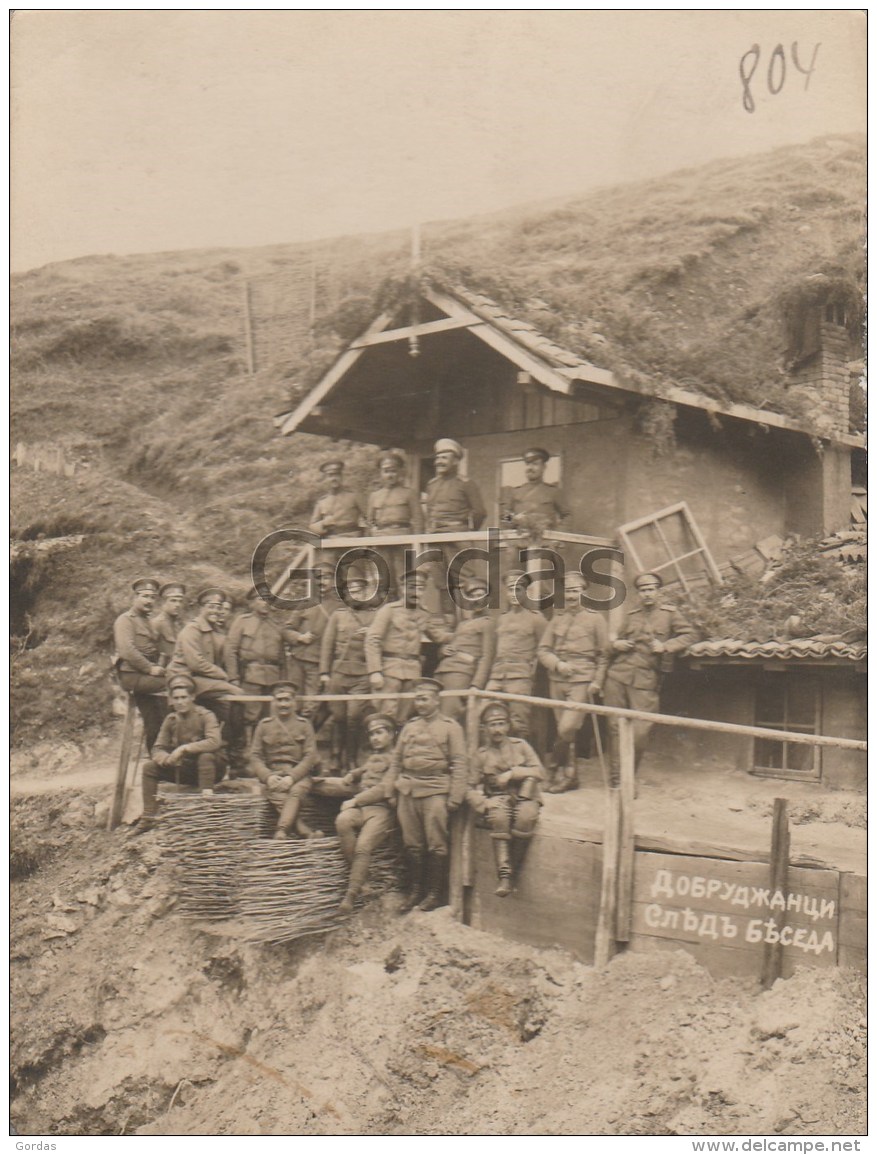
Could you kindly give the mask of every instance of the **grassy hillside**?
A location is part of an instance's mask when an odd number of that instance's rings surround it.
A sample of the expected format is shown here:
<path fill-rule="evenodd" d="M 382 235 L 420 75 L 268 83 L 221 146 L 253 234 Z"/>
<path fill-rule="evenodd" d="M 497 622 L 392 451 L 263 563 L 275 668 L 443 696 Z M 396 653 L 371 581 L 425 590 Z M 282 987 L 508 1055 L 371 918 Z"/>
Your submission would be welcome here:
<path fill-rule="evenodd" d="M 277 437 L 271 422 L 331 360 L 339 346 L 367 323 L 406 273 L 407 236 L 399 233 L 261 248 L 85 258 L 40 268 L 13 278 L 13 441 L 58 443 L 90 467 L 72 480 L 14 471 L 15 536 L 53 535 L 85 525 L 85 545 L 22 577 L 40 645 L 21 652 L 15 719 L 21 741 L 48 725 L 53 733 L 75 732 L 109 717 L 110 689 L 98 656 L 107 649 L 112 613 L 123 607 L 130 575 L 148 568 L 169 576 L 245 578 L 251 550 L 266 530 L 301 519 L 315 497 L 318 464 L 331 444 L 312 436 Z M 424 228 L 424 263 L 439 278 L 485 292 L 562 343 L 633 380 L 684 385 L 718 397 L 783 409 L 782 364 L 787 318 L 816 275 L 854 305 L 863 267 L 864 139 L 836 136 L 752 158 L 715 163 L 654 181 L 593 192 L 581 198 Z M 314 334 L 302 333 L 281 366 L 246 376 L 242 297 L 246 280 L 317 264 L 333 283 L 332 310 L 322 310 Z M 353 484 L 372 483 L 372 450 L 343 444 Z M 77 671 L 92 661 L 102 670 L 87 694 L 75 692 Z"/>

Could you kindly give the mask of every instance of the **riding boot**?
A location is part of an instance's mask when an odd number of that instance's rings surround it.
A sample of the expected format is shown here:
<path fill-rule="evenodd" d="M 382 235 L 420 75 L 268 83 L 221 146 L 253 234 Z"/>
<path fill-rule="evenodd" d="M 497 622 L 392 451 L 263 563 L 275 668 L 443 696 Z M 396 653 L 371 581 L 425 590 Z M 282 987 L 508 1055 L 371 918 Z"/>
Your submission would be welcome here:
<path fill-rule="evenodd" d="M 497 875 L 499 884 L 495 892 L 498 897 L 507 897 L 512 891 L 512 870 L 510 858 L 509 836 L 503 836 L 493 835 L 493 846 Z"/>
<path fill-rule="evenodd" d="M 512 875 L 513 879 L 517 880 L 527 855 L 529 848 L 532 835 L 513 831 L 511 837 L 511 846 L 510 851 Z"/>
<path fill-rule="evenodd" d="M 570 761 L 562 770 L 562 777 L 558 778 L 552 791 L 554 793 L 561 793 L 575 790 L 579 788 L 578 773 L 574 757 Z"/>
<path fill-rule="evenodd" d="M 553 749 L 554 769 L 551 783 L 546 790 L 550 793 L 562 793 L 565 778 L 566 767 L 570 756 L 570 742 L 558 738 L 554 744 Z"/>
<path fill-rule="evenodd" d="M 352 914 L 355 902 L 367 880 L 370 862 L 370 854 L 359 853 L 354 856 L 349 876 L 347 893 L 337 910 L 339 914 Z"/>
<path fill-rule="evenodd" d="M 430 911 L 446 904 L 445 898 L 448 862 L 448 855 L 431 852 L 428 857 L 428 892 L 425 898 L 419 904 L 419 909 L 423 911 Z"/>
<path fill-rule="evenodd" d="M 407 848 L 406 853 L 408 863 L 409 879 L 409 888 L 404 897 L 400 909 L 400 913 L 405 913 L 417 906 L 424 897 L 426 890 L 424 880 L 424 864 L 425 852 L 418 848 Z"/>

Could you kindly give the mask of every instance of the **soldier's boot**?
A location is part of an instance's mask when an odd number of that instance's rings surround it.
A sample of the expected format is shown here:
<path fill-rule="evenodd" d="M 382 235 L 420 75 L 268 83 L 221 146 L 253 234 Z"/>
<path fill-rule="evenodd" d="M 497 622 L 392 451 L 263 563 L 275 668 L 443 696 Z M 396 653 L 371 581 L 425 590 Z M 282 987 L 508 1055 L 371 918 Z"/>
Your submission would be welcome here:
<path fill-rule="evenodd" d="M 549 793 L 561 793 L 565 788 L 566 770 L 570 757 L 570 742 L 558 738 L 553 745 L 553 755 L 554 765 L 551 782 L 547 789 Z"/>
<path fill-rule="evenodd" d="M 562 776 L 556 782 L 553 793 L 561 793 L 575 790 L 579 788 L 578 773 L 574 757 L 572 754 L 567 765 L 562 768 Z"/>
<path fill-rule="evenodd" d="M 419 910 L 424 911 L 430 911 L 446 904 L 446 892 L 448 861 L 448 855 L 431 852 L 428 856 L 427 870 L 428 878 L 428 891 L 426 896 L 419 904 Z"/>
<path fill-rule="evenodd" d="M 424 897 L 426 890 L 424 879 L 424 850 L 408 848 L 406 852 L 409 876 L 409 887 L 400 906 L 400 913 L 406 913 L 419 904 Z"/>
<path fill-rule="evenodd" d="M 509 835 L 492 835 L 494 856 L 499 886 L 495 889 L 495 894 L 500 897 L 507 897 L 512 891 L 512 869 L 510 857 Z"/>
<path fill-rule="evenodd" d="M 299 798 L 291 795 L 286 798 L 281 809 L 276 830 L 274 836 L 274 840 L 282 840 L 288 838 L 297 820 L 301 803 Z"/>
<path fill-rule="evenodd" d="M 360 739 L 360 725 L 356 722 L 347 721 L 344 752 L 346 760 L 345 764 L 348 772 L 357 766 L 358 762 Z"/>
<path fill-rule="evenodd" d="M 347 892 L 338 909 L 338 913 L 347 915 L 353 912 L 355 902 L 367 881 L 371 855 L 360 853 L 353 857 L 348 884 Z"/>
<path fill-rule="evenodd" d="M 524 832 L 513 829 L 511 833 L 511 846 L 510 850 L 512 875 L 513 879 L 517 880 L 527 855 L 532 837 L 532 832 Z"/>
<path fill-rule="evenodd" d="M 339 841 L 341 850 L 348 864 L 352 865 L 356 848 L 357 838 L 357 832 L 345 824 L 336 822 L 336 831 Z"/>
<path fill-rule="evenodd" d="M 347 742 L 347 724 L 342 721 L 333 721 L 331 725 L 330 738 L 330 768 L 333 773 L 338 772 L 342 773 L 353 767 L 346 765 L 345 754 Z"/>

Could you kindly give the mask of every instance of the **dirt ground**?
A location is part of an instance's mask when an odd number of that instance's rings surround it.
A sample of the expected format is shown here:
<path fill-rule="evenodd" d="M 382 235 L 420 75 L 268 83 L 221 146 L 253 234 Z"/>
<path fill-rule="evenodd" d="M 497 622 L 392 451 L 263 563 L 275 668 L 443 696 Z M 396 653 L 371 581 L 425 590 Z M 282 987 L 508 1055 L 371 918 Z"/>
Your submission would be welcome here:
<path fill-rule="evenodd" d="M 18 758 L 13 776 L 12 1013 L 12 1121 L 22 1135 L 82 1134 L 522 1134 L 863 1134 L 866 1128 L 864 980 L 853 971 L 804 969 L 766 993 L 744 980 L 714 980 L 683 951 L 653 956 L 621 954 L 602 972 L 562 954 L 510 943 L 453 922 L 448 910 L 399 917 L 394 896 L 384 896 L 329 936 L 278 946 L 256 946 L 205 932 L 175 914 L 175 876 L 157 837 L 104 832 L 112 744 L 88 758 Z M 769 829 L 769 798 L 755 795 L 741 813 Z M 841 798 L 829 798 L 849 837 L 860 834 Z M 658 819 L 646 772 L 637 806 Z M 573 804 L 559 797 L 550 808 L 568 815 Z M 567 797 L 587 808 L 590 790 Z M 810 817 L 807 836 L 821 824 Z"/>

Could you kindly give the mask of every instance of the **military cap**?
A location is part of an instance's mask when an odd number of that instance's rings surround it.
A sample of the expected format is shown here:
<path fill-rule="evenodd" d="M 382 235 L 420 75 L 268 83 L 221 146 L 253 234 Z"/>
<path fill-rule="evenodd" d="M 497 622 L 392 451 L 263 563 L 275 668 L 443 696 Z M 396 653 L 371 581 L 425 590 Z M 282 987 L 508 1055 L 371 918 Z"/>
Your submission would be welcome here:
<path fill-rule="evenodd" d="M 178 582 L 169 582 L 164 584 L 160 588 L 159 593 L 161 597 L 166 597 L 172 594 L 177 594 L 183 596 L 186 594 L 186 586 Z"/>
<path fill-rule="evenodd" d="M 331 575 L 335 573 L 335 566 L 331 562 L 323 560 L 316 563 L 312 568 L 314 572 L 325 572 Z"/>
<path fill-rule="evenodd" d="M 245 596 L 247 601 L 249 602 L 260 598 L 261 596 L 260 591 L 255 587 L 251 587 L 247 592 Z"/>
<path fill-rule="evenodd" d="M 174 689 L 183 688 L 190 692 L 194 692 L 196 688 L 195 682 L 187 675 L 180 674 L 172 677 L 168 683 L 168 689 L 171 693 Z"/>
<path fill-rule="evenodd" d="M 345 465 L 344 461 L 340 459 L 331 459 L 322 463 L 319 468 L 320 472 L 327 474 L 344 472 Z"/>
<path fill-rule="evenodd" d="M 431 691 L 435 693 L 440 693 L 443 688 L 442 684 L 437 680 L 433 678 L 420 678 L 415 683 L 413 688 L 415 692 L 423 689 Z"/>
<path fill-rule="evenodd" d="M 565 574 L 563 580 L 564 585 L 572 585 L 583 586 L 587 584 L 585 578 L 578 569 L 569 569 Z"/>
<path fill-rule="evenodd" d="M 379 725 L 388 729 L 392 732 L 395 732 L 395 721 L 390 715 L 382 713 L 377 713 L 368 717 L 366 721 L 366 730 L 369 731 Z"/>
<path fill-rule="evenodd" d="M 516 582 L 521 579 L 529 580 L 529 575 L 523 569 L 512 569 L 507 572 L 503 580 L 505 584 L 507 584 L 512 581 Z"/>
<path fill-rule="evenodd" d="M 525 450 L 523 454 L 523 460 L 526 462 L 533 460 L 540 460 L 547 463 L 550 458 L 549 452 L 543 448 L 539 447 L 533 447 Z"/>
<path fill-rule="evenodd" d="M 488 592 L 490 587 L 487 579 L 471 576 L 464 581 L 463 586 L 464 591 L 468 594 L 473 594 L 477 591 Z"/>
<path fill-rule="evenodd" d="M 434 454 L 438 454 L 444 452 L 450 452 L 456 455 L 457 457 L 462 458 L 463 454 L 462 446 L 455 440 L 448 438 L 444 438 L 436 441 L 434 447 Z"/>
<path fill-rule="evenodd" d="M 196 597 L 196 601 L 200 606 L 211 600 L 217 600 L 222 601 L 229 600 L 228 595 L 224 590 L 218 587 L 207 587 L 199 592 Z"/>
<path fill-rule="evenodd" d="M 298 692 L 298 686 L 293 682 L 289 680 L 281 680 L 272 684 L 270 691 L 273 697 L 279 690 L 288 690 L 296 696 Z"/>
<path fill-rule="evenodd" d="M 145 578 L 141 577 L 136 579 L 132 584 L 131 588 L 135 592 L 140 592 L 150 590 L 155 593 L 159 593 L 160 584 L 156 579 L 150 578 Z"/>
<path fill-rule="evenodd" d="M 379 461 L 379 465 L 383 465 L 386 461 L 401 468 L 405 466 L 405 458 L 401 452 L 394 450 L 389 450 L 380 454 Z"/>
<path fill-rule="evenodd" d="M 659 574 L 651 572 L 643 572 L 636 576 L 634 580 L 634 587 L 638 589 L 642 583 L 648 579 L 649 580 L 658 584 L 659 588 L 662 588 L 664 584 L 663 580 Z"/>
<path fill-rule="evenodd" d="M 420 580 L 425 584 L 428 580 L 428 576 L 422 569 L 416 568 L 405 570 L 402 576 L 403 581 L 414 580 Z"/>
<path fill-rule="evenodd" d="M 490 701 L 483 708 L 481 714 L 482 721 L 486 723 L 494 716 L 500 716 L 507 720 L 510 720 L 510 712 L 508 707 L 504 702 Z"/>

